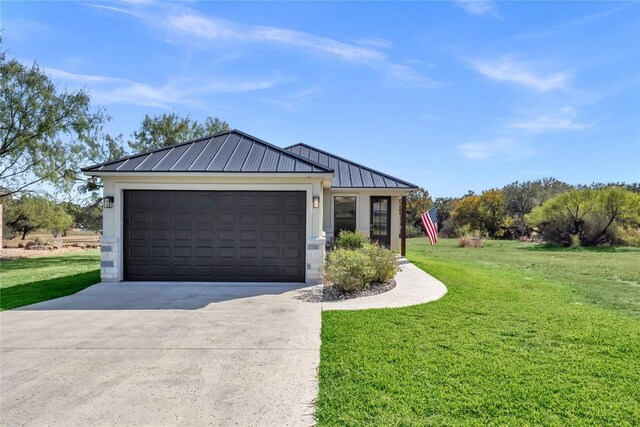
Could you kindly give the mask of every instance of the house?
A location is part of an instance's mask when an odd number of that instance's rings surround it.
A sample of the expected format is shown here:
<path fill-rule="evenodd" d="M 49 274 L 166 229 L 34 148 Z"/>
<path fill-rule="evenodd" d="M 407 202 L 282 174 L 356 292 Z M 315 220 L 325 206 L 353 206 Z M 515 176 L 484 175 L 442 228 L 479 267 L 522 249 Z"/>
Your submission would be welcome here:
<path fill-rule="evenodd" d="M 280 282 L 284 281 L 315 283 L 321 279 L 320 267 L 324 259 L 326 242 L 343 230 L 358 230 L 391 249 L 404 251 L 404 220 L 400 214 L 406 195 L 418 187 L 407 182 L 307 145 L 299 144 L 282 149 L 238 130 L 232 131 L 84 168 L 85 174 L 102 178 L 104 185 L 101 271 L 102 281 L 203 281 L 222 282 L 241 281 Z"/>

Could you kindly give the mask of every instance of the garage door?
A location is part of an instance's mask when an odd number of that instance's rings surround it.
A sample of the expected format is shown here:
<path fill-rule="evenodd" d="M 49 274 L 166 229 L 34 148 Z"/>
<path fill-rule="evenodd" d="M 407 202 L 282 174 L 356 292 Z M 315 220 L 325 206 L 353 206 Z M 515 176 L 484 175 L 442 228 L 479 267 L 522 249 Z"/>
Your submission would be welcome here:
<path fill-rule="evenodd" d="M 124 279 L 135 281 L 253 281 L 270 282 L 274 281 L 305 282 L 306 192 L 237 192 L 215 191 L 124 191 Z"/>

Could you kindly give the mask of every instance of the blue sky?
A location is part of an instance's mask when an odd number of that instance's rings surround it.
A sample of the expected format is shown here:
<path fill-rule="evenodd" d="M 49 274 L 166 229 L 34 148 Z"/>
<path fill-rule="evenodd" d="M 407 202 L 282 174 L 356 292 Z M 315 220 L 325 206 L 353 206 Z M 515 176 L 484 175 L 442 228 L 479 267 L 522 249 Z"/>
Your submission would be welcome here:
<path fill-rule="evenodd" d="M 209 2 L 157 3 L 143 1 L 89 2 L 2 2 L 3 47 L 11 57 L 40 64 L 64 87 L 89 89 L 95 104 L 104 106 L 113 119 L 107 130 L 127 136 L 137 129 L 144 115 L 174 112 L 200 120 L 214 114 L 234 127 L 283 147 L 301 141 L 389 173 L 427 188 L 435 196 L 450 196 L 504 185 L 513 181 L 553 176 L 573 184 L 597 181 L 640 181 L 640 2 L 414 2 L 336 3 L 332 2 L 232 3 Z"/>

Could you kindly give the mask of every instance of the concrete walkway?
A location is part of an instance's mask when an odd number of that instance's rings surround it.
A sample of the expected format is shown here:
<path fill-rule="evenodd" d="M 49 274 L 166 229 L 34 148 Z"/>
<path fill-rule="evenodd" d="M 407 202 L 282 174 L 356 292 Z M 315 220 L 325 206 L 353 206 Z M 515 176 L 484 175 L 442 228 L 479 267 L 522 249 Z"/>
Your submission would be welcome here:
<path fill-rule="evenodd" d="M 316 302 L 322 287 L 299 284 L 282 284 L 122 283 L 94 285 L 74 295 L 0 313 L 0 397 L 0 420 L 2 425 L 118 426 L 125 425 L 163 426 L 178 425 L 250 426 L 308 426 L 314 424 L 320 340 L 321 305 Z"/>
<path fill-rule="evenodd" d="M 404 258 L 400 258 L 400 264 L 401 270 L 395 277 L 396 283 L 396 287 L 390 291 L 378 295 L 362 297 L 347 300 L 327 302 L 323 302 L 323 310 L 358 310 L 380 308 L 396 308 L 420 304 L 436 300 L 441 298 L 446 294 L 447 290 L 445 285 L 433 277 L 417 267 Z"/>

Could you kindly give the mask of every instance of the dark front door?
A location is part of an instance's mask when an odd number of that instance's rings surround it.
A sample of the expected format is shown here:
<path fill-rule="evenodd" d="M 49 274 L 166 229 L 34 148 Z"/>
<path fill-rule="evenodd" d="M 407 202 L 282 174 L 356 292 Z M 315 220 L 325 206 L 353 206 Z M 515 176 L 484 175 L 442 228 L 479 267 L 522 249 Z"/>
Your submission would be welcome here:
<path fill-rule="evenodd" d="M 371 240 L 377 242 L 381 245 L 386 247 L 390 247 L 390 215 L 391 197 L 387 196 L 371 196 L 371 219 L 370 236 Z"/>
<path fill-rule="evenodd" d="M 303 282 L 305 278 L 306 214 L 306 193 L 299 192 L 166 191 L 147 191 L 131 190 L 124 193 L 124 279 L 135 281 L 214 281 Z"/>

